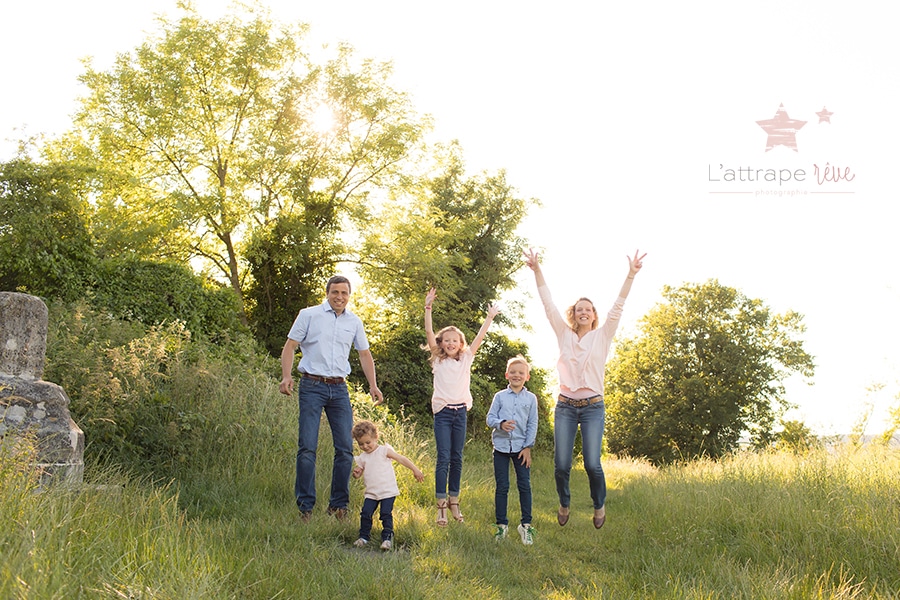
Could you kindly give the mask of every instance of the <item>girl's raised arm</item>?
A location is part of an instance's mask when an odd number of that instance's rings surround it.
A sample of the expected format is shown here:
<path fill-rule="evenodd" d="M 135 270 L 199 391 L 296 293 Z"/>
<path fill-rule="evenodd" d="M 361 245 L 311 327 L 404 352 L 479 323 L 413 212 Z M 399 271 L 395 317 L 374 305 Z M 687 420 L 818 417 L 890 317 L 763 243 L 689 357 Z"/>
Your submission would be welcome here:
<path fill-rule="evenodd" d="M 500 311 L 499 304 L 492 304 L 489 308 L 485 321 L 478 333 L 473 340 L 469 347 L 473 355 L 476 354 L 494 318 Z"/>
<path fill-rule="evenodd" d="M 433 328 L 432 317 L 432 304 L 436 296 L 436 290 L 433 286 L 426 295 L 424 313 L 424 322 L 425 326 L 427 343 L 429 347 L 433 349 L 437 346 L 437 342 Z"/>

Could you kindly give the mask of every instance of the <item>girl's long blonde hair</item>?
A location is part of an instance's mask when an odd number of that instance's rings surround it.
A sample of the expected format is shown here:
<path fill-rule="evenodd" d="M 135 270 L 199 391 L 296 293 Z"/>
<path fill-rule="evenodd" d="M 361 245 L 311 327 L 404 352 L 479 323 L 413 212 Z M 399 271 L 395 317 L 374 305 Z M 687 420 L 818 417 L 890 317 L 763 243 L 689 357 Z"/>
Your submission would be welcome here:
<path fill-rule="evenodd" d="M 430 347 L 426 344 L 421 346 L 422 349 L 430 352 L 429 362 L 433 365 L 436 362 L 449 358 L 442 346 L 443 337 L 446 333 L 453 332 L 457 334 L 461 341 L 460 349 L 455 359 L 458 360 L 458 356 L 466 351 L 468 347 L 465 336 L 461 330 L 454 326 L 448 326 L 441 329 L 435 336 L 436 346 Z"/>

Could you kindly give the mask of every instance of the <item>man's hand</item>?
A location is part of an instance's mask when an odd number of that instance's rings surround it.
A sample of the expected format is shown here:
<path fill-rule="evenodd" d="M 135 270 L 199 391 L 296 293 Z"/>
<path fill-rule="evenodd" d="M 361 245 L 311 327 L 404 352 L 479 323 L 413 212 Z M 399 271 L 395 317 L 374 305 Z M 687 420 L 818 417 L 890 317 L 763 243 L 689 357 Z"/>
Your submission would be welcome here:
<path fill-rule="evenodd" d="M 372 386 L 370 389 L 370 393 L 373 399 L 374 405 L 380 405 L 384 400 L 383 395 L 380 389 L 376 386 Z"/>

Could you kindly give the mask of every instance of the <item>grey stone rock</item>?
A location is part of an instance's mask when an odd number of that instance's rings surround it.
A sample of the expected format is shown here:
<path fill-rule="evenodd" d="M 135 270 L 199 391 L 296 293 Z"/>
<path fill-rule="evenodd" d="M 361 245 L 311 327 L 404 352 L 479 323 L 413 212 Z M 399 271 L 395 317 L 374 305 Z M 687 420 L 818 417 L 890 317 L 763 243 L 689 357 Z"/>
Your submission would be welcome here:
<path fill-rule="evenodd" d="M 0 292 L 0 375 L 32 380 L 38 380 L 42 378 L 45 361 L 46 342 L 48 323 L 48 310 L 43 301 L 36 297 L 25 294 L 10 292 Z"/>
<path fill-rule="evenodd" d="M 46 305 L 38 298 L 24 294 L 0 291 L 0 437 L 33 435 L 37 443 L 37 457 L 43 483 L 62 483 L 66 485 L 80 485 L 83 479 L 84 434 L 71 418 L 68 408 L 71 400 L 59 385 L 41 380 L 45 361 L 48 314 Z"/>

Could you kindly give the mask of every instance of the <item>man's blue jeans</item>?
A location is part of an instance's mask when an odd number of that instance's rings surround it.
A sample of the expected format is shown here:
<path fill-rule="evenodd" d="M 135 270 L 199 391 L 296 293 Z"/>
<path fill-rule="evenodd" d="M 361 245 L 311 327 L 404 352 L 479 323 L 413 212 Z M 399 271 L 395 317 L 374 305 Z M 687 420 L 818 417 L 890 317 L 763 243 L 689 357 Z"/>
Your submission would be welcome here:
<path fill-rule="evenodd" d="M 298 507 L 302 511 L 312 511 L 316 501 L 316 456 L 321 416 L 323 409 L 330 426 L 334 445 L 334 457 L 329 508 L 346 508 L 349 503 L 349 483 L 353 461 L 353 441 L 352 437 L 353 415 L 346 384 L 329 384 L 302 377 L 299 381 L 298 401 L 299 405 L 298 432 L 298 448 L 296 466 L 295 495 Z"/>
<path fill-rule="evenodd" d="M 495 515 L 497 524 L 508 525 L 507 511 L 510 482 L 509 475 L 509 465 L 511 461 L 515 470 L 521 510 L 521 524 L 529 524 L 532 520 L 532 494 L 530 482 L 530 467 L 526 467 L 518 456 L 519 453 L 505 453 L 495 450 L 493 452 L 493 462 L 496 488 L 495 493 Z"/>
<path fill-rule="evenodd" d="M 434 429 L 436 444 L 436 473 L 435 478 L 436 498 L 446 498 L 449 490 L 449 496 L 457 497 L 460 493 L 463 452 L 466 437 L 467 417 L 467 408 L 454 409 L 446 407 L 434 415 Z"/>
<path fill-rule="evenodd" d="M 382 523 L 381 541 L 392 540 L 394 532 L 392 511 L 396 497 L 391 497 L 380 500 L 376 500 L 371 498 L 365 498 L 360 514 L 361 522 L 359 538 L 369 541 L 373 522 L 373 518 L 375 510 L 380 505 L 379 517 Z"/>
<path fill-rule="evenodd" d="M 574 444 L 577 430 L 580 424 L 582 439 L 582 451 L 585 470 L 588 476 L 594 510 L 604 506 L 607 492 L 605 477 L 601 464 L 602 440 L 605 424 L 605 404 L 601 401 L 584 407 L 575 407 L 558 402 L 555 409 L 554 425 L 555 457 L 555 477 L 560 506 L 569 507 L 571 499 L 569 482 L 573 459 Z"/>

